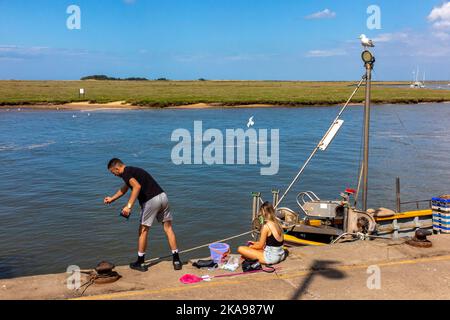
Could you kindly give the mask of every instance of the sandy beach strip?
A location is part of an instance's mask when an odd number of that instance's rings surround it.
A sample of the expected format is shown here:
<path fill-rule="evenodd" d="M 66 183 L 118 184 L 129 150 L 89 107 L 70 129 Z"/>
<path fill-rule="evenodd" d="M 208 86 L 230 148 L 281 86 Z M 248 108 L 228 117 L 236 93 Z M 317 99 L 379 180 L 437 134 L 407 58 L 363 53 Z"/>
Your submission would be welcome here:
<path fill-rule="evenodd" d="M 217 104 L 213 103 L 209 104 L 203 103 L 200 103 L 196 104 L 184 105 L 167 107 L 164 109 L 207 109 L 228 108 L 273 108 L 282 107 L 281 105 L 261 104 L 250 104 L 244 105 L 246 104 L 238 105 L 226 105 L 217 103 Z"/>
<path fill-rule="evenodd" d="M 100 111 L 135 110 L 163 109 L 180 110 L 233 109 L 281 108 L 299 108 L 322 107 L 331 107 L 342 106 L 343 104 L 316 105 L 304 104 L 306 105 L 298 104 L 243 104 L 228 105 L 221 103 L 200 103 L 162 107 L 154 106 L 134 105 L 125 101 L 118 101 L 106 103 L 91 103 L 88 101 L 79 101 L 81 102 L 76 102 L 61 104 L 42 103 L 18 105 L 4 105 L 0 106 L 0 111 L 15 111 L 38 110 L 77 111 L 87 111 L 91 112 Z M 372 103 L 372 105 L 387 104 L 403 104 L 407 105 L 409 103 Z M 363 106 L 363 103 L 350 103 L 349 106 Z M 436 102 L 420 102 L 417 104 L 423 104 L 434 103 Z M 450 101 L 438 102 L 441 103 L 450 103 Z"/>
<path fill-rule="evenodd" d="M 15 110 L 55 110 L 68 111 L 72 110 L 83 111 L 92 111 L 123 110 L 127 110 L 142 109 L 142 107 L 132 105 L 123 101 L 119 101 L 101 104 L 99 103 L 91 103 L 87 101 L 81 102 L 76 102 L 64 104 L 44 104 L 46 103 L 38 104 L 12 105 L 8 105 L 0 106 L 0 110 L 6 111 Z"/>
<path fill-rule="evenodd" d="M 186 110 L 207 109 L 237 108 L 271 108 L 284 107 L 282 106 L 268 104 L 228 105 L 217 103 L 205 104 L 207 103 L 200 103 L 184 105 L 163 107 L 141 106 L 133 105 L 124 101 L 119 101 L 101 104 L 102 103 L 91 103 L 87 101 L 77 102 L 63 104 L 39 104 L 15 105 L 7 106 L 9 105 L 0 106 L 0 110 L 60 110 L 65 111 L 69 110 L 88 111 L 126 110 L 158 109 L 182 109 Z"/>

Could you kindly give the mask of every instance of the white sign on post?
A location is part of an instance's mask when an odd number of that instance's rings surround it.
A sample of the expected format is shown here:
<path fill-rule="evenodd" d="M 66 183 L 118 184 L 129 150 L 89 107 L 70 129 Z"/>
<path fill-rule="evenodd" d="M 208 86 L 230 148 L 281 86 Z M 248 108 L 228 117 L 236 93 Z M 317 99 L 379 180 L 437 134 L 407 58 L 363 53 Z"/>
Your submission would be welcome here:
<path fill-rule="evenodd" d="M 332 126 L 327 134 L 324 138 L 320 147 L 319 148 L 320 150 L 325 151 L 331 143 L 337 134 L 344 123 L 344 120 L 337 120 Z"/>
<path fill-rule="evenodd" d="M 86 89 L 82 88 L 80 90 L 80 95 L 84 95 L 85 94 L 85 90 Z"/>

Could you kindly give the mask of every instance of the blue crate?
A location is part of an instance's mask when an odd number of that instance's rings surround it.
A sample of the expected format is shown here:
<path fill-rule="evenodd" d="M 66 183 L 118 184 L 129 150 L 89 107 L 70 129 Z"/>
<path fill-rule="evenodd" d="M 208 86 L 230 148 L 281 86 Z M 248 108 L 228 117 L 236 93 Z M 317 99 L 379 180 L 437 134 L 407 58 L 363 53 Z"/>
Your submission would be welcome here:
<path fill-rule="evenodd" d="M 446 226 L 440 225 L 433 225 L 433 230 L 437 233 L 441 233 L 450 234 L 450 225 Z"/>
<path fill-rule="evenodd" d="M 433 230 L 437 232 L 438 233 L 443 233 L 450 234 L 450 213 L 438 212 L 433 212 Z"/>
<path fill-rule="evenodd" d="M 434 197 L 436 198 L 432 198 L 432 209 L 437 211 L 446 212 L 450 212 L 450 199 L 446 199 L 438 197 Z"/>

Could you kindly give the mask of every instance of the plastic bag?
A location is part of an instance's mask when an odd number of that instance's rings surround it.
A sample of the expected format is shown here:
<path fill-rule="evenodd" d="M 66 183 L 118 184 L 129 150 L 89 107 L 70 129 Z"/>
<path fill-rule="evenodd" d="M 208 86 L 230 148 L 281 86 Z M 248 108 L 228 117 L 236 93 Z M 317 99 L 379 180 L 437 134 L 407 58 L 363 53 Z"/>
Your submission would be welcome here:
<path fill-rule="evenodd" d="M 239 268 L 240 262 L 239 264 L 240 259 L 239 256 L 235 255 L 230 255 L 227 262 L 226 263 L 221 265 L 220 267 L 221 269 L 233 272 L 237 270 Z"/>

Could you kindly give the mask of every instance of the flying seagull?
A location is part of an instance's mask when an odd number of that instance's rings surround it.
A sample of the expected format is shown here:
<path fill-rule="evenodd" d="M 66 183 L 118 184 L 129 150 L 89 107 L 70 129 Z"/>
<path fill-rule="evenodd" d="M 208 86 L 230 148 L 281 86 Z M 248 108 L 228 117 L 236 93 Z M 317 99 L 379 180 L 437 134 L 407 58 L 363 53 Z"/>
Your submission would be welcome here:
<path fill-rule="evenodd" d="M 365 34 L 362 34 L 359 38 L 361 41 L 362 46 L 366 49 L 375 47 L 375 46 L 372 40 L 368 38 L 367 37 Z"/>
<path fill-rule="evenodd" d="M 247 125 L 248 128 L 253 127 L 255 124 L 253 115 L 249 120 L 248 124 Z"/>

